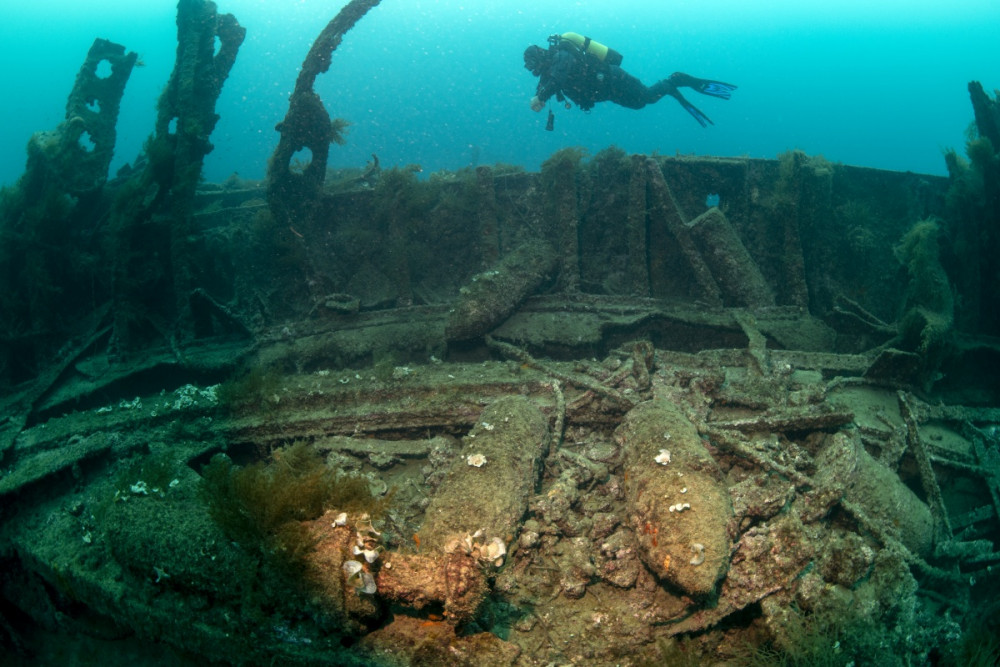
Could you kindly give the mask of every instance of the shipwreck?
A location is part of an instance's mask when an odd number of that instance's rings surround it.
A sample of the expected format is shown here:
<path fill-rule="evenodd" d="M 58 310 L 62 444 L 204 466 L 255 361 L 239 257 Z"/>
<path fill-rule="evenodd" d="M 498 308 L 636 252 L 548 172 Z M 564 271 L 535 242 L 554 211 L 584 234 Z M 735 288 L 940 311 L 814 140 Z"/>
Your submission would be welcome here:
<path fill-rule="evenodd" d="M 974 81 L 969 87 L 976 130 L 964 154 L 947 153 L 948 178 L 852 167 L 794 151 L 769 160 L 558 151 L 535 173 L 500 164 L 418 176 L 408 168 L 328 169 L 328 157 L 344 126 L 312 88 L 340 42 L 379 0 L 351 0 L 318 37 L 300 69 L 265 181 L 200 182 L 222 90 L 246 32 L 236 19 L 205 0 L 179 0 L 177 61 L 142 154 L 115 176 L 108 175 L 121 96 L 137 57 L 121 45 L 95 40 L 69 95 L 64 123 L 31 138 L 24 176 L 0 197 L 0 560 L 0 650 L 25 664 L 61 664 L 60 650 L 167 652 L 180 664 L 830 664 L 996 664 L 1000 631 L 1000 102 Z"/>

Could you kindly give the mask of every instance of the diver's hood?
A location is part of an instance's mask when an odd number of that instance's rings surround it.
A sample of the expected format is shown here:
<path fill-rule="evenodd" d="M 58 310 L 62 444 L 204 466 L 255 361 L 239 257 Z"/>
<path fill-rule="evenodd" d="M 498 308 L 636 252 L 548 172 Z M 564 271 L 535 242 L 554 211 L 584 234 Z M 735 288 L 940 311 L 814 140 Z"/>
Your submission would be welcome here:
<path fill-rule="evenodd" d="M 547 51 L 535 45 L 531 45 L 524 50 L 524 64 L 525 68 L 531 71 L 533 75 L 538 76 L 541 74 L 547 63 Z"/>

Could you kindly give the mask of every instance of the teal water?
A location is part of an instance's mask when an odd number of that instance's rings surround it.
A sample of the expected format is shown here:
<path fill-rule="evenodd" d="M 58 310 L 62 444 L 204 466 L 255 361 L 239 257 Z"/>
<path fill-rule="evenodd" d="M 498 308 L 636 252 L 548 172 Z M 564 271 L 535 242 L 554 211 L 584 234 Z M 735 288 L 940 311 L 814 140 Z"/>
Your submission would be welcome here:
<path fill-rule="evenodd" d="M 737 0 L 576 2 L 570 1 L 384 0 L 347 35 L 317 87 L 331 114 L 351 121 L 347 146 L 333 148 L 330 166 L 360 166 L 376 153 L 384 166 L 418 163 L 426 172 L 500 162 L 534 169 L 557 148 L 581 145 L 593 153 L 612 144 L 631 152 L 766 157 L 794 148 L 849 164 L 943 175 L 942 149 L 962 148 L 972 115 L 965 84 L 979 79 L 988 91 L 1000 87 L 1000 51 L 995 46 L 1000 4 L 990 0 L 838 2 L 823 7 L 787 0 L 748 3 Z M 114 169 L 134 158 L 153 126 L 156 99 L 172 68 L 176 43 L 173 1 L 35 0 L 3 8 L 0 24 L 0 81 L 6 93 L 0 124 L 0 185 L 14 182 L 24 169 L 25 146 L 32 132 L 54 128 L 63 118 L 65 99 L 93 38 L 109 38 L 141 54 L 145 66 L 134 71 L 123 101 Z M 205 178 L 220 181 L 235 171 L 245 178 L 262 178 L 297 71 L 313 39 L 345 3 L 335 0 L 221 0 L 219 11 L 234 13 L 249 32 L 218 106 L 221 119 L 212 138 L 216 148 L 206 161 Z M 529 43 L 544 45 L 547 34 L 572 30 L 587 34 L 625 54 L 623 67 L 649 85 L 677 70 L 739 85 L 731 101 L 689 96 L 716 124 L 704 130 L 669 98 L 637 112 L 601 103 L 589 114 L 556 106 L 555 131 L 545 132 L 545 113 L 534 114 L 527 105 L 537 80 L 522 67 L 521 54 Z"/>

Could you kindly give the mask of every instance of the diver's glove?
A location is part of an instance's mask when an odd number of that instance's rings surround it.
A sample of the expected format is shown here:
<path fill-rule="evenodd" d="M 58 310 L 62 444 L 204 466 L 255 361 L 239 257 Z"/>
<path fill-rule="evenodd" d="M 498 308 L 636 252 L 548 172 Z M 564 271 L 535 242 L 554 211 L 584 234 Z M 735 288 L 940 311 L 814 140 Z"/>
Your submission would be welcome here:
<path fill-rule="evenodd" d="M 545 104 L 541 101 L 537 95 L 530 100 L 531 109 L 536 112 L 540 112 L 544 108 Z"/>

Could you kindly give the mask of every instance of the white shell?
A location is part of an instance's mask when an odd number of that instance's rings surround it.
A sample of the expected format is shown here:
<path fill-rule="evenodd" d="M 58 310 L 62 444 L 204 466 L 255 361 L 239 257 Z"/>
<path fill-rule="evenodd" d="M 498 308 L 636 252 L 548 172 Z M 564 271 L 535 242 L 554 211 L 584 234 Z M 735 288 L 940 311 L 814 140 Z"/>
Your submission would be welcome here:
<path fill-rule="evenodd" d="M 347 578 L 350 579 L 363 569 L 363 565 L 359 561 L 353 560 L 346 560 L 342 566 L 343 570 Z"/>
<path fill-rule="evenodd" d="M 363 585 L 359 590 L 359 592 L 371 595 L 377 591 L 377 587 L 373 576 L 368 572 L 362 572 L 361 577 Z"/>
<path fill-rule="evenodd" d="M 661 465 L 667 465 L 671 462 L 671 458 L 669 450 L 664 449 L 660 449 L 658 455 L 654 458 L 655 462 Z"/>
<path fill-rule="evenodd" d="M 504 541 L 498 537 L 494 537 L 486 547 L 486 555 L 489 560 L 496 561 L 502 558 L 506 553 L 506 549 Z"/>
<path fill-rule="evenodd" d="M 481 467 L 487 463 L 487 459 L 481 452 L 476 454 L 472 454 L 467 457 L 467 464 L 470 466 L 477 467 L 477 468 Z"/>

